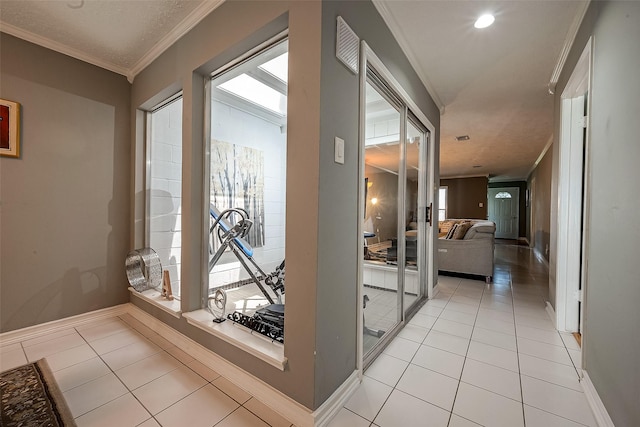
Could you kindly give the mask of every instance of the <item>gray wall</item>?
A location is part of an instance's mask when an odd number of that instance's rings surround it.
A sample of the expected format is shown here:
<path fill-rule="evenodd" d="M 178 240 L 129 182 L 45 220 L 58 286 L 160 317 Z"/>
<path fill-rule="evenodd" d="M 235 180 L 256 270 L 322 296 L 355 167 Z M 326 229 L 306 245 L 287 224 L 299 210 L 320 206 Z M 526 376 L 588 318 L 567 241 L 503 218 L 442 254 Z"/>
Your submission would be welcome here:
<path fill-rule="evenodd" d="M 361 239 L 355 232 L 358 222 L 362 220 L 358 215 L 358 167 L 359 79 L 346 68 L 335 56 L 337 16 L 341 16 L 360 38 L 365 40 L 435 127 L 439 129 L 439 112 L 373 4 L 367 1 L 324 1 L 322 8 L 322 52 L 320 154 L 320 180 L 318 236 L 318 269 L 316 313 L 316 385 L 315 406 L 319 406 L 348 376 L 356 367 L 356 321 L 357 265 L 361 258 L 359 247 Z M 345 139 L 345 165 L 334 163 L 334 136 Z"/>
<path fill-rule="evenodd" d="M 638 141 L 640 126 L 638 115 L 640 108 L 640 81 L 637 74 L 640 69 L 640 2 L 592 2 L 571 52 L 556 91 L 556 105 L 589 35 L 593 35 L 594 49 L 591 99 L 590 182 L 589 227 L 588 231 L 586 300 L 584 316 L 583 363 L 615 425 L 619 427 L 640 426 L 640 407 L 637 400 L 640 395 L 640 372 L 637 367 L 640 356 L 640 311 L 638 307 L 640 292 L 637 267 L 640 250 L 640 223 L 637 218 L 640 207 L 637 186 L 640 181 L 640 145 Z M 559 123 L 558 112 L 555 123 Z"/>
<path fill-rule="evenodd" d="M 552 151 L 550 148 L 546 153 L 528 179 L 528 187 L 531 191 L 532 182 L 535 178 L 535 191 L 533 191 L 528 212 L 531 221 L 532 220 L 535 228 L 532 233 L 529 227 L 527 229 L 527 235 L 530 244 L 537 253 L 548 261 L 550 252 L 546 251 L 550 244 L 550 223 L 551 201 Z"/>
<path fill-rule="evenodd" d="M 123 267 L 129 239 L 130 85 L 124 77 L 2 33 L 0 37 L 0 97 L 22 103 L 21 137 L 21 159 L 0 157 L 1 218 L 0 331 L 5 332 L 127 302 L 128 298 L 127 283 Z"/>
<path fill-rule="evenodd" d="M 205 212 L 203 205 L 203 147 L 204 84 L 210 73 L 289 27 L 289 63 L 287 155 L 286 257 L 287 263 L 287 318 L 285 322 L 285 355 L 288 359 L 288 368 L 282 372 L 228 343 L 187 324 L 186 319 L 174 319 L 134 297 L 132 302 L 182 333 L 203 345 L 307 407 L 314 409 L 314 361 L 316 321 L 317 247 L 317 227 L 319 180 L 320 56 L 321 2 L 228 1 L 224 3 L 173 45 L 136 77 L 132 89 L 132 106 L 136 109 L 147 109 L 178 90 L 183 91 L 182 283 L 191 285 L 183 286 L 182 308 L 184 312 L 199 309 L 201 274 L 204 262 L 201 255 L 205 237 L 202 228 Z M 137 175 L 133 197 L 136 201 L 135 225 L 145 216 L 140 207 L 142 188 Z M 138 120 L 136 124 L 136 156 L 134 164 L 140 171 L 143 162 Z M 140 240 L 140 227 L 136 226 L 136 245 Z"/>
<path fill-rule="evenodd" d="M 447 214 L 448 218 L 487 219 L 488 214 L 487 199 L 488 177 L 472 177 L 468 178 L 440 179 L 440 186 L 444 186 L 448 187 L 447 194 Z M 483 207 L 479 207 L 479 203 L 483 203 Z"/>
<path fill-rule="evenodd" d="M 183 283 L 198 283 L 202 265 L 199 248 L 203 247 L 202 222 L 202 155 L 204 151 L 202 130 L 203 86 L 209 73 L 289 26 L 289 82 L 288 91 L 286 246 L 287 274 L 287 306 L 285 355 L 289 362 L 287 370 L 281 372 L 227 343 L 160 312 L 134 297 L 133 302 L 186 335 L 192 338 L 311 409 L 318 408 L 356 368 L 357 317 L 357 265 L 361 240 L 356 234 L 358 177 L 358 79 L 335 60 L 336 15 L 341 14 L 357 32 L 366 39 L 437 127 L 439 114 L 375 9 L 370 2 L 300 2 L 230 1 L 223 4 L 137 76 L 132 89 L 133 107 L 144 109 L 182 88 L 184 98 L 183 127 Z M 183 289 L 182 310 L 187 311 L 199 308 L 199 287 L 188 286 Z M 344 167 L 333 163 L 333 136 L 341 136 L 346 142 Z M 137 204 L 132 223 L 137 225 L 143 216 L 140 207 L 141 180 L 137 177 L 132 198 Z M 140 148 L 136 148 L 135 164 L 139 170 L 142 160 Z M 136 227 L 134 245 L 140 241 L 140 227 Z M 138 120 L 134 137 L 140 138 Z"/>

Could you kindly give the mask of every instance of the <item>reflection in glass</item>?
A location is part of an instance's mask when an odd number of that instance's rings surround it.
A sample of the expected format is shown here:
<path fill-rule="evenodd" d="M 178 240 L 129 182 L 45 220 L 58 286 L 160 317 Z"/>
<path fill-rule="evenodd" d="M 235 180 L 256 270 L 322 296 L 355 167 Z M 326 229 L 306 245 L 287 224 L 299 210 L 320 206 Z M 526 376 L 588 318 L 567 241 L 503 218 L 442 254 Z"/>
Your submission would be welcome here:
<path fill-rule="evenodd" d="M 400 134 L 400 111 L 375 89 L 371 84 L 367 83 L 366 88 L 365 170 L 366 195 L 364 224 L 365 240 L 365 260 L 363 266 L 364 289 L 363 294 L 364 314 L 363 351 L 366 355 L 387 332 L 400 322 L 397 261 L 398 257 L 398 173 L 401 157 L 399 140 Z"/>
<path fill-rule="evenodd" d="M 417 261 L 424 252 L 419 246 L 423 241 L 422 236 L 419 236 L 420 230 L 419 223 L 424 218 L 418 218 L 421 213 L 419 208 L 421 199 L 419 190 L 420 174 L 420 165 L 421 151 L 424 144 L 424 133 L 408 120 L 406 135 L 406 167 L 405 176 L 406 180 L 405 215 L 405 259 L 404 282 L 404 303 L 405 311 L 409 310 L 412 305 L 421 296 L 420 277 L 420 268 L 425 268 Z"/>

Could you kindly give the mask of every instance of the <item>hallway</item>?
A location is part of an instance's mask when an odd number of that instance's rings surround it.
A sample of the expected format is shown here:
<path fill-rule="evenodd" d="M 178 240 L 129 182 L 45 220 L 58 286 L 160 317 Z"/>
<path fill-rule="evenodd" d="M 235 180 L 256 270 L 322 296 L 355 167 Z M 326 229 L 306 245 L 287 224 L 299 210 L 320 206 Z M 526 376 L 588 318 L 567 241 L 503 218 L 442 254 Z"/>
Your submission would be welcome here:
<path fill-rule="evenodd" d="M 530 249 L 522 246 L 496 245 L 495 283 L 487 287 L 483 281 L 440 276 L 439 291 L 434 299 L 427 302 L 366 372 L 362 384 L 332 422 L 330 427 L 412 427 L 416 426 L 437 427 L 505 426 L 549 427 L 596 426 L 578 381 L 580 350 L 572 335 L 556 333 L 545 309 L 547 271 L 533 256 Z M 46 357 L 78 426 L 151 426 L 288 427 L 292 424 L 271 409 L 126 313 L 122 316 L 65 329 L 47 335 L 0 347 L 0 371 Z"/>
<path fill-rule="evenodd" d="M 545 309 L 548 276 L 546 267 L 537 260 L 529 248 L 515 245 L 496 245 L 495 254 L 496 259 L 494 283 L 486 287 L 483 281 L 440 276 L 438 294 L 427 302 L 367 371 L 358 390 L 332 422 L 331 427 L 397 426 L 470 427 L 474 426 L 537 427 L 596 425 L 579 383 L 577 369 L 580 365 L 580 349 L 572 335 L 557 333 Z"/>

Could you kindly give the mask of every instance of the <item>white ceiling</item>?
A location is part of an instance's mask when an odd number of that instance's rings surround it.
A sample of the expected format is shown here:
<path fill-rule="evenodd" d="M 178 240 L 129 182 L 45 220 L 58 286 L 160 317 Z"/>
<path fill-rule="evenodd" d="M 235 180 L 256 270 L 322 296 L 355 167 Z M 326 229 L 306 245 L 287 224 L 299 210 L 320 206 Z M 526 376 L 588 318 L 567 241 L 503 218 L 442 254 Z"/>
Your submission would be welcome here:
<path fill-rule="evenodd" d="M 441 120 L 441 177 L 488 175 L 497 179 L 525 179 L 552 136 L 553 98 L 547 91 L 551 78 L 586 9 L 587 0 L 435 1 L 373 0 L 443 113 Z M 0 30 L 127 76 L 130 80 L 164 50 L 220 4 L 223 0 L 67 0 L 35 1 L 31 0 L 1 0 L 0 5 Z M 475 30 L 472 22 L 485 11 L 494 13 L 497 21 L 487 29 Z M 470 135 L 470 141 L 457 142 L 456 135 Z"/>
<path fill-rule="evenodd" d="M 536 161 L 550 141 L 553 122 L 553 99 L 548 90 L 551 78 L 565 45 L 571 42 L 588 3 L 584 1 L 533 0 L 489 1 L 373 1 L 376 5 L 443 113 L 441 117 L 440 152 L 441 178 L 487 175 L 497 180 L 526 179 Z M 491 27 L 480 30 L 473 28 L 474 21 L 483 13 L 493 13 L 497 19 Z M 458 142 L 454 137 L 469 134 L 470 140 Z"/>
<path fill-rule="evenodd" d="M 0 29 L 5 32 L 121 74 L 126 75 L 130 80 L 163 51 L 224 1 L 221 0 L 34 0 L 0 0 Z"/>

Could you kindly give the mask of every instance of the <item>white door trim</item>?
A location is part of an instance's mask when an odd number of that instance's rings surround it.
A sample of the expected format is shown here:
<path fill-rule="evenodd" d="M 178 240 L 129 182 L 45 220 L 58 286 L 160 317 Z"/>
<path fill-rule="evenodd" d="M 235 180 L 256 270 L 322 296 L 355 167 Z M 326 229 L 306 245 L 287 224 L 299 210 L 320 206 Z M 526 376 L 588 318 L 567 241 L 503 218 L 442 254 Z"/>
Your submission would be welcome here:
<path fill-rule="evenodd" d="M 581 306 L 576 297 L 582 279 L 583 296 L 586 283 L 585 266 L 586 231 L 588 224 L 588 216 L 587 201 L 589 152 L 588 148 L 589 134 L 587 125 L 586 138 L 583 138 L 584 94 L 590 92 L 592 39 L 589 39 L 561 97 L 561 125 L 559 143 L 558 215 L 557 224 L 556 297 L 555 309 L 557 330 L 577 332 L 585 302 L 584 297 Z M 583 201 L 583 175 L 585 197 Z M 586 150 L 586 155 L 583 166 L 583 156 Z"/>

